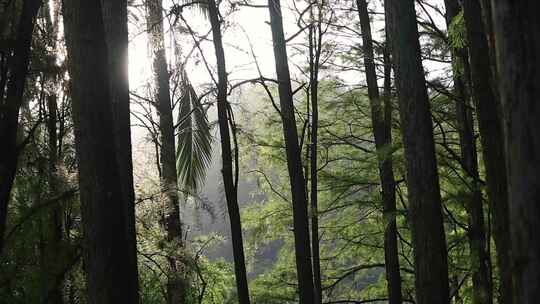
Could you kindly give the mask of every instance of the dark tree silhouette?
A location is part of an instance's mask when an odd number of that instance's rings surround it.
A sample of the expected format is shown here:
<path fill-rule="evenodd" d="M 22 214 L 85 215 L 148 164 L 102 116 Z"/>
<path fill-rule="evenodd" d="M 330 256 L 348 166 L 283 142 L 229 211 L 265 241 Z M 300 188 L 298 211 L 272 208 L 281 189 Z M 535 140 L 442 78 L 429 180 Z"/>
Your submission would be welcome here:
<path fill-rule="evenodd" d="M 159 147 L 160 155 L 160 180 L 162 191 L 162 196 L 165 202 L 164 223 L 170 253 L 167 257 L 168 263 L 167 286 L 167 304 L 183 304 L 186 300 L 186 293 L 185 270 L 178 252 L 183 246 L 182 224 L 180 217 L 179 200 L 178 177 L 176 165 L 175 134 L 174 129 L 173 112 L 170 94 L 169 72 L 167 65 L 163 25 L 162 0 L 145 0 L 147 29 L 149 34 L 149 45 L 153 63 L 152 64 L 154 89 L 154 99 L 157 105 L 159 120 L 160 143 Z"/>
<path fill-rule="evenodd" d="M 540 297 L 540 236 L 538 232 L 540 224 L 540 109 L 538 101 L 540 94 L 540 85 L 538 78 L 540 71 L 540 21 L 538 14 L 540 3 L 533 0 L 515 1 L 501 0 L 492 2 L 493 8 L 493 21 L 499 78 L 500 94 L 505 115 L 505 133 L 508 169 L 508 179 L 510 218 L 510 228 L 512 243 L 512 263 L 514 294 L 514 303 L 536 303 Z M 499 176 L 504 172 L 498 171 Z"/>
<path fill-rule="evenodd" d="M 307 206 L 307 195 L 305 182 L 302 168 L 301 153 L 298 138 L 292 92 L 284 33 L 281 8 L 279 0 L 268 0 L 277 77 L 279 84 L 280 113 L 282 121 L 286 149 L 288 170 L 292 195 L 296 266 L 298 279 L 298 290 L 301 304 L 309 304 L 314 302 L 314 290 L 312 266 L 310 252 L 311 252 Z"/>
<path fill-rule="evenodd" d="M 457 126 L 459 135 L 461 160 L 464 173 L 471 178 L 470 189 L 467 194 L 468 232 L 471 259 L 470 263 L 472 272 L 473 290 L 473 303 L 492 303 L 493 296 L 491 282 L 489 253 L 487 252 L 483 206 L 483 199 L 479 181 L 478 165 L 472 108 L 470 98 L 470 69 L 468 55 L 469 53 L 466 48 L 453 49 L 452 52 L 454 88 Z M 447 27 L 450 27 L 454 17 L 458 15 L 461 8 L 457 0 L 445 0 Z M 458 70 L 458 66 L 462 66 L 462 71 Z"/>
<path fill-rule="evenodd" d="M 476 107 L 479 128 L 483 150 L 483 156 L 485 167 L 488 197 L 493 211 L 493 231 L 497 252 L 497 259 L 501 280 L 500 290 L 502 303 L 512 303 L 511 297 L 513 285 L 511 278 L 510 249 L 510 235 L 508 213 L 508 199 L 505 157 L 504 147 L 501 143 L 503 132 L 500 114 L 501 110 L 497 95 L 492 86 L 495 82 L 490 57 L 490 53 L 482 19 L 482 11 L 478 0 L 463 1 L 463 8 L 469 46 L 472 94 Z"/>
<path fill-rule="evenodd" d="M 233 161 L 233 153 L 231 147 L 231 139 L 229 125 L 234 129 L 232 131 L 235 137 L 235 127 L 232 115 L 232 110 L 227 100 L 227 87 L 228 83 L 227 76 L 225 57 L 223 46 L 218 8 L 214 0 L 208 0 L 208 13 L 211 24 L 218 71 L 217 96 L 218 120 L 220 133 L 222 164 L 222 174 L 231 229 L 236 285 L 239 303 L 246 304 L 250 303 L 245 261 L 240 211 L 238 204 L 238 156 Z M 235 167 L 233 174 L 233 162 Z M 238 153 L 237 148 L 234 153 Z"/>
<path fill-rule="evenodd" d="M 135 235 L 130 133 L 129 128 L 129 105 L 128 84 L 126 72 L 127 52 L 127 3 L 123 1 L 78 1 L 65 1 L 64 15 L 72 90 L 74 124 L 79 176 L 79 181 L 83 229 L 86 278 L 89 303 L 111 304 L 116 303 L 139 303 Z"/>
<path fill-rule="evenodd" d="M 400 111 L 401 129 L 405 151 L 409 205 L 409 216 L 413 243 L 415 274 L 416 300 L 418 304 L 449 303 L 448 270 L 446 243 L 441 208 L 441 201 L 438 177 L 429 100 L 427 93 L 420 54 L 419 36 L 414 5 L 414 0 L 385 0 L 386 19 L 388 23 L 388 33 L 391 43 Z"/>
<path fill-rule="evenodd" d="M 364 61 L 364 65 L 370 103 L 372 124 L 379 165 L 379 175 L 381 182 L 383 205 L 383 217 L 385 220 L 385 240 L 384 244 L 386 277 L 388 285 L 389 303 L 394 304 L 402 303 L 401 282 L 398 251 L 396 219 L 396 209 L 395 182 L 391 154 L 385 153 L 391 147 L 391 112 L 390 87 L 386 90 L 384 98 L 381 98 L 378 87 L 370 20 L 368 12 L 368 4 L 366 0 L 356 0 L 362 34 Z M 385 67 L 385 87 L 390 86 L 390 75 L 391 71 L 388 63 Z M 389 62 L 389 56 L 385 56 L 385 60 Z"/>
<path fill-rule="evenodd" d="M 2 91 L 0 95 L 0 141 L 4 145 L 0 151 L 0 254 L 2 253 L 5 230 L 7 218 L 8 206 L 11 191 L 17 168 L 18 157 L 20 148 L 17 144 L 17 134 L 19 126 L 19 111 L 22 104 L 26 78 L 28 71 L 28 65 L 30 57 L 30 50 L 35 21 L 36 16 L 41 5 L 41 0 L 24 0 L 22 4 L 22 9 L 16 33 L 16 42 L 13 48 L 12 55 L 7 58 L 7 63 L 9 75 L 3 75 L 7 83 L 7 91 L 4 99 L 4 83 L 1 87 Z"/>

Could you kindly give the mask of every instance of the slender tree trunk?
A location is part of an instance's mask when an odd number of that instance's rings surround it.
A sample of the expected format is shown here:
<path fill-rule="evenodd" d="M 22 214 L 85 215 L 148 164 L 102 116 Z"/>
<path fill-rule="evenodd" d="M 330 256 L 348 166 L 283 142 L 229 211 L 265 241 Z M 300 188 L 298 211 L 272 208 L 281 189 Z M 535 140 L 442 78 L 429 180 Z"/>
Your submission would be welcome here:
<path fill-rule="evenodd" d="M 13 55 L 7 58 L 9 73 L 7 81 L 7 94 L 5 99 L 0 95 L 0 140 L 3 144 L 0 150 L 0 254 L 2 253 L 5 230 L 7 218 L 8 206 L 11 191 L 16 172 L 19 151 L 17 145 L 17 139 L 19 112 L 23 99 L 24 88 L 27 74 L 33 30 L 37 13 L 41 4 L 41 0 L 24 0 L 22 6 L 22 11 L 17 31 L 17 38 L 13 51 Z"/>
<path fill-rule="evenodd" d="M 310 304 L 314 302 L 314 291 L 312 267 L 310 251 L 310 245 L 306 190 L 303 173 L 300 147 L 298 141 L 298 135 L 294 110 L 293 97 L 287 58 L 286 43 L 284 35 L 281 7 L 279 0 L 268 0 L 277 77 L 279 82 L 280 112 L 283 125 L 284 138 L 286 149 L 288 170 L 292 195 L 296 266 L 297 270 L 299 298 L 301 304 Z"/>
<path fill-rule="evenodd" d="M 322 43 L 322 31 L 321 27 L 322 17 L 322 9 L 323 5 L 318 5 L 318 21 L 310 26 L 309 33 L 310 79 L 311 120 L 311 145 L 309 150 L 310 154 L 310 176 L 311 182 L 310 187 L 311 221 L 311 246 L 313 270 L 313 276 L 315 295 L 315 304 L 322 304 L 322 287 L 320 261 L 318 211 L 318 161 L 317 157 L 318 133 L 318 88 L 319 82 L 318 78 Z M 313 20 L 313 6 L 311 9 L 311 16 Z"/>
<path fill-rule="evenodd" d="M 63 249 L 61 248 L 62 236 L 62 204 L 54 204 L 48 213 L 47 224 L 47 237 L 46 258 L 49 265 L 46 270 L 47 274 L 46 291 L 46 295 L 47 303 L 55 304 L 59 304 L 63 303 L 62 289 L 63 283 L 63 275 L 60 270 L 63 262 L 59 257 L 59 252 Z M 48 147 L 48 173 L 49 197 L 55 197 L 58 192 L 58 172 L 57 168 L 58 158 L 57 114 L 57 96 L 53 94 L 48 96 L 47 101 L 48 115 L 47 119 Z"/>
<path fill-rule="evenodd" d="M 0 50 L 0 105 L 4 105 L 4 98 L 6 87 L 8 75 L 8 59 L 10 55 L 10 51 L 8 50 Z"/>
<path fill-rule="evenodd" d="M 217 60 L 218 78 L 218 94 L 217 98 L 218 120 L 221 144 L 222 164 L 222 173 L 227 203 L 227 206 L 231 228 L 236 284 L 239 302 L 241 304 L 249 304 L 250 302 L 244 253 L 241 221 L 237 195 L 238 179 L 238 170 L 236 169 L 236 177 L 233 173 L 233 161 L 229 125 L 230 121 L 234 129 L 234 127 L 230 113 L 232 110 L 227 100 L 227 77 L 225 57 L 220 26 L 219 13 L 218 8 L 214 0 L 208 0 L 208 11 L 212 29 L 214 45 Z M 235 160 L 235 166 L 239 166 L 237 157 Z"/>
<path fill-rule="evenodd" d="M 493 77 L 490 59 L 490 53 L 482 21 L 481 7 L 478 0 L 463 1 L 464 16 L 466 24 L 470 56 L 472 92 L 477 111 L 485 166 L 488 196 L 493 212 L 493 227 L 500 277 L 500 304 L 512 303 L 511 297 L 513 285 L 511 276 L 510 247 L 510 236 L 508 212 L 508 199 L 506 169 L 504 151 L 504 147 L 501 143 L 503 133 L 498 99 L 492 87 Z"/>
<path fill-rule="evenodd" d="M 540 7 L 538 1 L 530 0 L 516 1 L 501 0 L 492 2 L 495 41 L 500 82 L 499 86 L 505 115 L 505 134 L 507 154 L 510 220 L 510 226 L 512 245 L 512 263 L 514 290 L 514 303 L 537 303 L 540 298 L 540 236 L 538 232 L 540 224 L 540 111 L 538 100 L 540 93 L 540 85 L 538 75 L 540 75 L 540 21 L 538 14 Z"/>
<path fill-rule="evenodd" d="M 492 13 L 492 9 L 491 0 L 479 0 L 482 12 L 483 21 L 484 29 L 487 41 L 489 47 L 490 61 L 490 65 L 492 70 L 493 76 L 492 83 L 492 87 L 496 88 L 498 85 L 498 75 L 496 59 L 495 46 L 495 38 L 493 28 Z M 497 96 L 497 100 L 501 101 L 498 90 L 494 90 L 494 94 Z"/>
<path fill-rule="evenodd" d="M 468 222 L 469 228 L 468 232 L 471 261 L 471 265 L 473 288 L 473 303 L 482 304 L 489 304 L 493 302 L 493 298 L 491 282 L 491 277 L 489 269 L 490 258 L 486 248 L 486 243 L 485 228 L 483 210 L 482 195 L 479 183 L 479 174 L 477 161 L 476 142 L 474 135 L 474 129 L 472 111 L 467 90 L 465 84 L 467 81 L 463 75 L 470 71 L 468 63 L 467 53 L 465 49 L 454 49 L 452 52 L 452 61 L 456 64 L 461 61 L 461 66 L 465 66 L 464 71 L 459 71 L 454 68 L 453 73 L 454 77 L 456 113 L 461 152 L 461 159 L 464 171 L 469 177 L 471 181 L 467 201 Z M 452 20 L 459 12 L 460 8 L 457 0 L 445 0 L 447 27 L 451 24 Z"/>
<path fill-rule="evenodd" d="M 390 304 L 398 304 L 402 303 L 401 283 L 397 240 L 396 215 L 395 182 L 392 163 L 392 155 L 383 151 L 388 151 L 391 144 L 391 122 L 385 118 L 385 112 L 387 108 L 391 108 L 389 92 L 386 93 L 384 106 L 381 101 L 377 79 L 372 38 L 370 21 L 368 11 L 368 5 L 366 0 L 356 0 L 359 16 L 362 34 L 364 61 L 364 65 L 368 89 L 368 94 L 370 101 L 372 125 L 379 165 L 379 174 L 381 182 L 383 205 L 383 214 L 385 229 L 385 240 L 384 245 L 386 274 L 388 295 Z M 385 65 L 385 86 L 390 86 L 390 68 Z M 389 56 L 385 56 L 385 60 L 389 60 Z"/>
<path fill-rule="evenodd" d="M 413 0 L 385 0 L 386 19 L 389 24 L 389 33 L 395 68 L 396 84 L 400 106 L 400 116 L 406 161 L 409 209 L 414 256 L 416 299 L 418 304 L 449 303 L 449 295 L 447 253 L 441 206 L 441 201 L 433 134 L 429 100 L 427 93 L 420 54 L 419 37 Z"/>
<path fill-rule="evenodd" d="M 47 174 L 48 194 L 48 198 L 57 197 L 61 181 L 58 172 L 58 163 L 61 158 L 59 154 L 59 143 L 57 123 L 58 123 L 58 105 L 57 96 L 58 84 L 55 70 L 57 57 L 57 37 L 59 30 L 59 21 L 61 6 L 58 0 L 56 0 L 53 12 L 48 5 L 43 6 L 41 11 L 46 19 L 47 31 L 51 32 L 51 39 L 39 42 L 44 44 L 44 48 L 49 46 L 50 50 L 46 63 L 48 72 L 43 74 L 44 82 L 49 89 L 48 95 L 46 99 L 47 103 L 47 112 L 46 121 L 48 140 L 48 170 Z M 45 231 L 46 241 L 45 254 L 46 266 L 45 270 L 44 295 L 45 302 L 53 304 L 59 304 L 63 303 L 63 289 L 65 274 L 64 267 L 65 261 L 63 260 L 61 252 L 65 252 L 66 248 L 62 247 L 63 235 L 63 212 L 64 210 L 62 202 L 47 208 L 47 216 L 45 224 Z"/>
<path fill-rule="evenodd" d="M 182 264 L 178 251 L 174 249 L 183 247 L 182 228 L 180 216 L 178 182 L 176 164 L 174 127 L 168 70 L 165 50 L 162 9 L 162 0 L 146 0 L 147 22 L 149 41 L 153 62 L 153 73 L 155 90 L 154 99 L 157 103 L 159 118 L 159 126 L 161 138 L 160 154 L 161 170 L 161 184 L 163 196 L 165 203 L 165 228 L 167 235 L 167 239 L 172 249 L 167 258 L 169 263 L 167 289 L 167 304 L 174 304 L 185 303 L 186 287 Z"/>
<path fill-rule="evenodd" d="M 64 2 L 64 15 L 72 91 L 74 124 L 79 176 L 79 183 L 83 224 L 84 249 L 88 302 L 97 304 L 130 303 L 135 304 L 139 303 L 134 224 L 133 192 L 129 193 L 128 189 L 134 187 L 128 183 L 132 173 L 129 137 L 129 111 L 127 79 L 125 61 L 126 49 L 119 46 L 122 42 L 127 42 L 127 37 L 120 37 L 113 43 L 114 33 L 119 33 L 124 26 L 124 14 L 114 9 L 109 5 L 122 5 L 123 0 L 105 5 L 100 0 L 74 0 Z M 111 31 L 112 20 L 116 20 L 117 30 Z M 127 139 L 118 137 L 127 135 Z M 120 143 L 128 145 L 120 147 Z"/>

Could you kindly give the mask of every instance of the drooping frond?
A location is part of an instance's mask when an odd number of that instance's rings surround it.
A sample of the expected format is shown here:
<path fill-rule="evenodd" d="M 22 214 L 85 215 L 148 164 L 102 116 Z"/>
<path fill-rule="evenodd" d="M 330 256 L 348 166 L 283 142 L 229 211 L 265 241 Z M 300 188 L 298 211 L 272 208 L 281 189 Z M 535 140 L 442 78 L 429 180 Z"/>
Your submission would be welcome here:
<path fill-rule="evenodd" d="M 177 169 L 180 186 L 188 192 L 196 193 L 206 176 L 206 172 L 211 162 L 212 150 L 212 137 L 210 131 L 211 127 L 205 111 L 193 87 L 184 75 L 182 83 L 183 87 L 183 94 L 180 100 L 178 117 L 177 142 L 178 144 L 176 153 Z"/>
<path fill-rule="evenodd" d="M 179 0 L 178 3 L 175 3 L 172 8 L 172 12 L 175 13 L 180 13 L 185 9 L 194 9 L 198 11 L 205 19 L 208 17 L 208 2 L 205 0 Z"/>

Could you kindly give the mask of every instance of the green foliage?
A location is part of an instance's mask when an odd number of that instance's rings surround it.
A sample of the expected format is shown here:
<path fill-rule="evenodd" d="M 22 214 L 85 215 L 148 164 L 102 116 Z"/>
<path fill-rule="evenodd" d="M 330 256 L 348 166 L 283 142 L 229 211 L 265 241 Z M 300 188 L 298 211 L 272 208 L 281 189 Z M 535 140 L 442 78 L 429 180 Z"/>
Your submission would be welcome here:
<path fill-rule="evenodd" d="M 459 14 L 454 17 L 448 29 L 448 38 L 451 49 L 452 48 L 455 50 L 462 50 L 466 48 L 468 43 L 467 41 L 466 28 L 465 22 L 463 14 L 463 10 L 461 10 Z M 463 64 L 459 58 L 457 58 L 452 62 L 454 73 L 463 74 Z"/>
<path fill-rule="evenodd" d="M 5 249 L 0 257 L 0 303 L 43 303 L 52 280 L 49 275 L 53 273 L 64 278 L 65 284 L 71 288 L 65 292 L 76 299 L 83 298 L 84 286 L 83 274 L 81 267 L 81 233 L 80 228 L 75 222 L 80 220 L 79 202 L 76 187 L 69 177 L 72 173 L 74 168 L 66 166 L 61 166 L 56 178 L 56 193 L 51 193 L 50 182 L 48 177 L 46 153 L 48 148 L 43 130 L 38 128 L 33 139 L 33 143 L 26 148 L 18 160 L 22 165 L 15 180 L 8 212 L 9 214 L 5 239 Z M 62 227 L 62 238 L 54 243 L 54 252 L 49 251 L 53 244 L 51 222 L 51 214 L 53 209 L 59 208 L 61 217 L 64 221 Z M 73 152 L 69 147 L 69 139 L 67 137 L 63 160 L 71 158 L 68 154 Z M 23 118 L 29 120 L 34 117 L 28 109 Z M 75 303 L 84 303 L 84 301 L 79 301 Z"/>
<path fill-rule="evenodd" d="M 198 297 L 202 297 L 202 304 L 234 303 L 235 303 L 234 273 L 231 264 L 222 260 L 210 261 L 202 256 L 197 262 L 199 272 L 197 278 L 196 285 L 198 293 Z"/>
<path fill-rule="evenodd" d="M 210 131 L 210 125 L 207 118 L 206 112 L 190 82 L 186 78 L 183 82 L 184 91 L 180 102 L 180 110 L 178 116 L 179 125 L 177 139 L 177 150 L 176 154 L 178 175 L 180 184 L 187 192 L 196 193 L 200 184 L 204 179 L 206 175 L 206 171 L 211 161 L 212 149 L 212 137 Z"/>
<path fill-rule="evenodd" d="M 448 29 L 448 33 L 450 44 L 453 48 L 458 49 L 462 49 L 467 46 L 466 31 L 466 27 L 463 13 L 462 9 L 453 19 Z"/>
<path fill-rule="evenodd" d="M 347 299 L 370 299 L 383 298 L 387 296 L 384 268 L 383 238 L 385 221 L 382 216 L 382 199 L 380 191 L 377 158 L 372 137 L 369 103 L 363 91 L 342 91 L 335 81 L 325 81 L 320 84 L 319 109 L 319 190 L 318 194 L 321 267 L 324 290 L 323 295 L 326 300 Z M 296 303 L 296 277 L 292 228 L 292 211 L 280 119 L 267 99 L 256 111 L 244 114 L 241 143 L 244 147 L 243 163 L 258 181 L 259 191 L 266 197 L 265 201 L 249 204 L 242 212 L 243 227 L 246 231 L 247 253 L 251 271 L 257 274 L 250 284 L 250 290 L 255 303 Z M 456 286 L 460 284 L 460 298 L 469 303 L 471 294 L 471 283 L 469 275 L 469 251 L 466 232 L 467 220 L 466 204 L 472 182 L 463 172 L 456 156 L 459 152 L 458 140 L 454 122 L 455 118 L 453 102 L 446 97 L 433 97 L 432 106 L 439 171 L 449 255 L 450 281 Z M 393 144 L 382 151 L 384 158 L 392 158 L 397 184 L 398 208 L 395 215 L 399 234 L 399 248 L 403 295 L 407 299 L 414 299 L 414 270 L 411 238 L 407 220 L 407 194 L 403 150 L 399 135 L 399 123 L 395 112 L 394 117 Z M 296 104 L 298 129 L 303 130 L 306 114 L 305 100 L 299 99 Z M 307 166 L 305 149 L 310 139 L 298 138 L 303 145 L 303 165 Z M 261 256 L 261 252 L 276 246 L 278 250 L 274 256 Z"/>
<path fill-rule="evenodd" d="M 319 222 L 321 265 L 325 299 L 361 298 L 365 296 L 384 295 L 385 285 L 383 267 L 384 259 L 382 247 L 384 229 L 381 225 L 382 211 L 380 194 L 377 187 L 378 181 L 377 157 L 371 135 L 369 102 L 361 92 L 342 92 L 334 80 L 320 83 L 319 108 L 320 117 L 319 146 Z M 279 249 L 270 266 L 254 279 L 250 286 L 255 303 L 296 303 L 296 278 L 289 183 L 284 156 L 284 145 L 281 133 L 281 123 L 273 107 L 266 103 L 254 113 L 246 114 L 243 129 L 242 145 L 249 146 L 244 159 L 255 160 L 255 170 L 250 166 L 258 180 L 260 191 L 266 195 L 266 201 L 254 203 L 243 209 L 242 217 L 244 229 L 248 231 L 246 240 L 251 264 L 268 263 L 258 259 L 258 253 L 279 243 Z M 302 109 L 306 109 L 305 99 L 296 103 L 298 130 L 303 130 L 306 114 Z M 384 156 L 389 157 L 399 153 L 397 145 L 387 149 Z M 309 139 L 299 139 L 303 144 L 303 157 Z M 398 213 L 401 225 L 405 230 L 403 217 Z"/>

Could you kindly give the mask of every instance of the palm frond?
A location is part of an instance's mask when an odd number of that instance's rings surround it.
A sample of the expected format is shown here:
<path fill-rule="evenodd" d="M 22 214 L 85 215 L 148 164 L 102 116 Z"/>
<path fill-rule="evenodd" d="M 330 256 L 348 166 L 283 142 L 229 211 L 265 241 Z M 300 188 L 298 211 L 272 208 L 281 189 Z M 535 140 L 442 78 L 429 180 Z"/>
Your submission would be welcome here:
<path fill-rule="evenodd" d="M 179 3 L 174 6 L 178 8 L 185 6 L 188 8 L 197 10 L 206 20 L 208 17 L 208 4 L 206 0 L 180 0 Z"/>
<path fill-rule="evenodd" d="M 180 185 L 184 190 L 195 194 L 206 177 L 206 172 L 211 162 L 212 150 L 212 137 L 210 131 L 211 127 L 205 111 L 193 87 L 184 75 L 182 82 L 183 90 L 183 94 L 180 100 L 178 116 L 178 128 L 176 157 L 178 177 Z"/>

